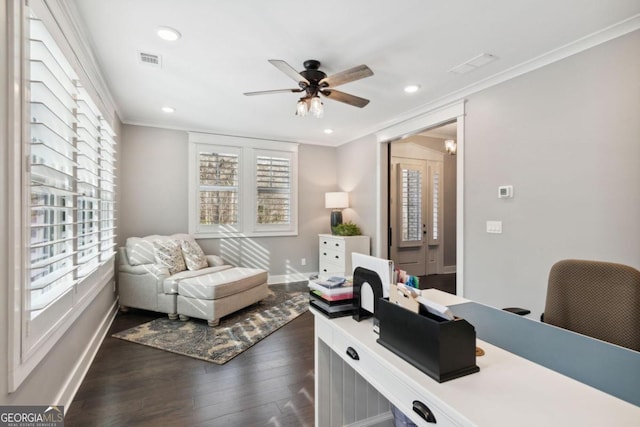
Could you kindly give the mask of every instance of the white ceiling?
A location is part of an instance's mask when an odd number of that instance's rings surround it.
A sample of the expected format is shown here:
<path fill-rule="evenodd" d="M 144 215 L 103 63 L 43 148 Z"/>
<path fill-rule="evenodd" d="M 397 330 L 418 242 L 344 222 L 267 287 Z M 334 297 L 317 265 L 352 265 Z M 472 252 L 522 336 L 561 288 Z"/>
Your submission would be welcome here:
<path fill-rule="evenodd" d="M 67 0 L 76 11 L 116 105 L 119 116 L 124 123 L 328 145 L 339 145 L 376 131 L 411 115 L 449 94 L 552 51 L 640 13 L 639 0 L 340 0 L 309 1 L 305 0 Z M 316 59 L 322 62 L 321 69 L 329 75 L 362 64 L 368 65 L 375 73 L 372 77 L 340 86 L 339 90 L 372 100 L 363 110 L 325 98 L 325 118 L 295 117 L 294 112 L 298 94 L 290 93 L 248 97 L 243 92 L 297 87 L 296 83 L 269 63 L 267 59 L 282 59 L 300 71 L 306 59 Z M 490 53 L 499 59 L 469 73 L 457 75 L 447 71 L 482 53 Z M 156 37 L 157 26 L 170 26 L 181 32 L 182 39 L 168 43 Z M 141 64 L 138 58 L 140 52 L 162 55 L 162 69 Z M 409 96 L 402 88 L 409 83 L 421 85 L 421 91 Z M 170 115 L 160 111 L 161 106 L 173 106 L 176 111 Z M 335 130 L 330 136 L 322 132 L 326 127 Z"/>

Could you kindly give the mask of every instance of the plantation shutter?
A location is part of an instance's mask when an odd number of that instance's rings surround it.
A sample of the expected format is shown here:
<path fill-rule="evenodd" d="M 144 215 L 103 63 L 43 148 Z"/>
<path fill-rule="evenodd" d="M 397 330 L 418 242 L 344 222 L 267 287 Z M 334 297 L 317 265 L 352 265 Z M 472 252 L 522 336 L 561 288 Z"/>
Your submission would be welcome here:
<path fill-rule="evenodd" d="M 55 60 L 62 57 L 40 21 L 31 18 L 29 47 L 30 51 L 29 71 L 30 109 L 29 179 L 30 185 L 30 245 L 29 276 L 30 280 L 27 307 L 33 319 L 53 301 L 73 286 L 76 280 L 75 275 L 76 236 L 74 223 L 77 207 L 75 203 L 77 182 L 75 175 L 77 150 L 74 144 L 76 119 L 74 115 L 76 89 L 72 72 L 68 64 Z"/>
<path fill-rule="evenodd" d="M 238 225 L 239 201 L 238 195 L 239 159 L 237 154 L 223 153 L 214 153 L 200 152 L 199 157 L 199 183 L 200 205 L 200 225 Z"/>
<path fill-rule="evenodd" d="M 406 168 L 401 168 L 401 186 L 401 213 L 402 235 L 402 241 L 406 242 L 411 241 L 421 242 L 422 238 L 422 214 L 421 210 L 422 204 L 422 176 L 420 171 Z"/>
<path fill-rule="evenodd" d="M 30 209 L 28 233 L 29 253 L 27 264 L 29 282 L 24 307 L 29 314 L 28 319 L 33 320 L 66 295 L 65 304 L 74 305 L 67 292 L 114 255 L 115 237 L 115 201 L 114 190 L 115 136 L 100 115 L 99 111 L 87 93 L 81 86 L 75 73 L 40 20 L 29 18 L 29 62 L 27 82 L 30 96 L 27 107 L 30 120 L 25 147 L 29 160 L 25 176 L 29 186 L 25 199 Z"/>
<path fill-rule="evenodd" d="M 286 158 L 260 156 L 256 156 L 256 185 L 257 209 L 256 216 L 258 224 L 289 224 L 291 221 L 291 169 L 290 160 Z"/>

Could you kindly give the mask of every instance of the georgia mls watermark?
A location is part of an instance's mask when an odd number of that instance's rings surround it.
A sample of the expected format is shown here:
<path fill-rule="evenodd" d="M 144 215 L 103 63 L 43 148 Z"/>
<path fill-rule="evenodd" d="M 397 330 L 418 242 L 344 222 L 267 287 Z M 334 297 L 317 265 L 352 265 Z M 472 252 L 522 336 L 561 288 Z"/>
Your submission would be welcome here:
<path fill-rule="evenodd" d="M 25 406 L 0 406 L 0 427 L 64 427 L 64 406 L 31 405 Z"/>

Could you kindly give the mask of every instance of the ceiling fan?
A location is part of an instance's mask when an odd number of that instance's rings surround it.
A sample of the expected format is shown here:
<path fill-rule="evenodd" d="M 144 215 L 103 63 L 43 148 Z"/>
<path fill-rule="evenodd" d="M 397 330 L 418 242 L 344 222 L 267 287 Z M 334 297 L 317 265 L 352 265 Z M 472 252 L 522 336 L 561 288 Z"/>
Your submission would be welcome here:
<path fill-rule="evenodd" d="M 323 71 L 319 70 L 320 62 L 316 60 L 308 60 L 303 63 L 305 69 L 299 72 L 283 60 L 269 60 L 270 63 L 298 83 L 299 88 L 261 91 L 243 93 L 248 96 L 289 92 L 296 93 L 304 92 L 304 96 L 297 102 L 296 115 L 304 116 L 310 113 L 316 117 L 321 117 L 323 113 L 323 106 L 319 96 L 322 95 L 330 99 L 348 104 L 357 107 L 362 108 L 368 104 L 370 100 L 333 89 L 338 86 L 374 75 L 372 71 L 367 65 L 360 65 L 332 75 L 328 76 Z"/>

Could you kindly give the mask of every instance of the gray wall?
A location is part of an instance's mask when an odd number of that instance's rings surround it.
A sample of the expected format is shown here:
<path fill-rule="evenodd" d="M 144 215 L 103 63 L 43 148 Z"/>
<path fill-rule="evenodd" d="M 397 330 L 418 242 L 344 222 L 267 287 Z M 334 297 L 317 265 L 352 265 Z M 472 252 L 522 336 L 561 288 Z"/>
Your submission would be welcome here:
<path fill-rule="evenodd" d="M 531 308 L 536 319 L 543 310 L 549 269 L 555 261 L 565 258 L 582 258 L 614 261 L 640 268 L 640 62 L 640 30 L 470 96 L 466 103 L 465 129 L 464 236 L 464 296 L 497 307 L 518 305 Z M 372 135 L 339 147 L 339 185 L 356 195 L 363 229 L 375 231 L 375 201 L 378 193 L 372 178 L 376 164 L 376 138 Z M 503 235 L 486 234 L 485 227 L 486 220 L 502 220 Z M 497 199 L 497 186 L 514 185 L 515 198 Z"/>
<path fill-rule="evenodd" d="M 188 156 L 188 132 L 129 125 L 124 125 L 123 130 L 121 180 L 124 184 L 121 190 L 120 223 L 119 241 L 122 246 L 128 237 L 186 232 L 188 227 Z M 324 192 L 336 190 L 336 148 L 308 145 L 299 145 L 299 234 L 295 237 L 279 237 L 224 239 L 198 239 L 205 252 L 220 254 L 234 264 L 267 268 L 272 275 L 318 272 L 318 234 L 329 232 L 329 211 L 324 208 Z M 306 266 L 301 265 L 301 258 L 306 258 Z"/>
<path fill-rule="evenodd" d="M 604 44 L 472 96 L 467 101 L 465 132 L 465 296 L 497 306 L 531 306 L 536 317 L 543 310 L 549 269 L 555 261 L 565 258 L 579 258 L 615 261 L 640 268 L 640 105 L 640 31 Z M 485 233 L 485 220 L 503 220 L 503 235 L 493 235 Z M 515 195 L 514 199 L 497 199 L 497 186 L 512 183 Z"/>
<path fill-rule="evenodd" d="M 377 240 L 376 223 L 377 208 L 376 203 L 376 178 L 377 162 L 375 149 L 377 142 L 372 135 L 341 146 L 337 148 L 337 173 L 340 190 L 349 192 L 350 200 L 350 208 L 343 211 L 343 220 L 353 222 L 361 228 L 362 234 L 370 236 L 372 240 L 372 251 L 374 255 Z M 386 258 L 386 248 L 384 254 L 375 254 Z"/>

